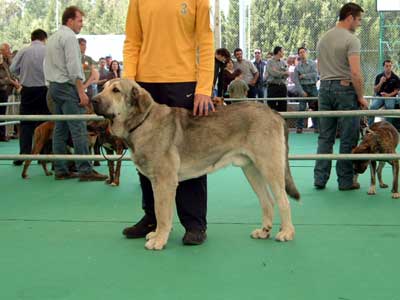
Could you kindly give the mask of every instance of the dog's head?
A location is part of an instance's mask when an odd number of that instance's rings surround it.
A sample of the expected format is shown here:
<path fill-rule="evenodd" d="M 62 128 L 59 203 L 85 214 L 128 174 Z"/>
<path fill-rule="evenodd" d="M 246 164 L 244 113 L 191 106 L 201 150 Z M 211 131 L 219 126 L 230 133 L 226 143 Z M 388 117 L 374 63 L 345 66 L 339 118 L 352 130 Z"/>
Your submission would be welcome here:
<path fill-rule="evenodd" d="M 213 104 L 215 107 L 222 106 L 226 105 L 224 101 L 224 98 L 220 97 L 214 97 L 212 100 Z"/>
<path fill-rule="evenodd" d="M 93 107 L 96 114 L 103 116 L 107 119 L 111 120 L 111 129 L 114 135 L 122 137 L 125 131 L 133 127 L 141 121 L 148 113 L 154 103 L 154 102 L 149 93 L 139 86 L 135 81 L 126 79 L 114 79 L 107 82 L 106 83 L 102 92 L 92 98 Z"/>
<path fill-rule="evenodd" d="M 354 154 L 358 154 L 377 153 L 382 153 L 382 148 L 379 134 L 369 129 L 367 129 L 362 141 L 359 145 L 352 150 L 353 155 Z M 364 173 L 368 166 L 370 162 L 370 160 L 354 160 L 353 165 L 355 173 L 361 174 Z"/>

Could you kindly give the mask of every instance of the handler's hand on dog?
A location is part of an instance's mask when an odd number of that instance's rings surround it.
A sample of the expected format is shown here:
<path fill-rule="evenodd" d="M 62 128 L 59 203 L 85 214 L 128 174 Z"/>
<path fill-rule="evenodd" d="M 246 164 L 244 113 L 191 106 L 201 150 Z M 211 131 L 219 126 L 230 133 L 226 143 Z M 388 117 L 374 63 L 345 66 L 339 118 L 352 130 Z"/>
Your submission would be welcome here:
<path fill-rule="evenodd" d="M 193 114 L 194 116 L 198 115 L 199 116 L 203 116 L 203 115 L 207 116 L 209 111 L 209 107 L 211 110 L 211 111 L 215 112 L 215 109 L 210 96 L 205 95 L 201 94 L 195 94 L 194 103 Z"/>
<path fill-rule="evenodd" d="M 82 92 L 84 93 L 79 93 L 80 102 L 79 105 L 83 107 L 88 105 L 89 103 L 89 99 L 86 93 Z"/>

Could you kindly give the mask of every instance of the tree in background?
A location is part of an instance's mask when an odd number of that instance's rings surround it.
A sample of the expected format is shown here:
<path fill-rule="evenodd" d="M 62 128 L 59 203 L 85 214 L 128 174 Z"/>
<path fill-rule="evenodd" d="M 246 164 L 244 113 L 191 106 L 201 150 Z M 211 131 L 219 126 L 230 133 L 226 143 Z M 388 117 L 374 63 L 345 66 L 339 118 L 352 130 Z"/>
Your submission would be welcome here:
<path fill-rule="evenodd" d="M 224 43 L 222 43 L 222 47 L 224 47 L 232 51 L 239 46 L 239 0 L 230 0 L 229 4 L 229 8 L 228 15 L 226 19 L 226 22 L 222 22 L 225 30 L 222 34 Z"/>

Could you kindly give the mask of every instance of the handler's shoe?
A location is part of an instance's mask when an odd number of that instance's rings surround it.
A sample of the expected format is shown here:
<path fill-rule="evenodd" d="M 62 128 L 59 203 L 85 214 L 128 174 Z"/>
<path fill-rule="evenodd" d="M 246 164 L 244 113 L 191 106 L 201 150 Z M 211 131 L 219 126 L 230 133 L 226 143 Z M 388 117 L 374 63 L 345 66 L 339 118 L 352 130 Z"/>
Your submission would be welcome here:
<path fill-rule="evenodd" d="M 187 230 L 182 240 L 183 244 L 186 245 L 199 245 L 203 244 L 207 237 L 206 231 L 204 230 L 192 229 L 194 230 Z"/>
<path fill-rule="evenodd" d="M 73 172 L 70 172 L 68 173 L 55 174 L 54 176 L 55 180 L 65 180 L 78 178 L 79 176 L 78 174 Z"/>
<path fill-rule="evenodd" d="M 101 174 L 94 170 L 93 170 L 89 173 L 85 174 L 81 174 L 79 177 L 79 181 L 83 182 L 86 181 L 103 181 L 107 179 L 109 177 L 106 175 Z"/>
<path fill-rule="evenodd" d="M 146 236 L 149 233 L 156 230 L 156 221 L 151 217 L 147 215 L 145 215 L 140 221 L 132 226 L 128 227 L 126 227 L 123 231 L 123 235 L 127 238 L 129 239 L 142 238 Z"/>
<path fill-rule="evenodd" d="M 346 191 L 360 189 L 360 184 L 357 182 L 353 183 L 351 186 L 347 187 L 339 187 L 339 190 L 342 191 Z"/>

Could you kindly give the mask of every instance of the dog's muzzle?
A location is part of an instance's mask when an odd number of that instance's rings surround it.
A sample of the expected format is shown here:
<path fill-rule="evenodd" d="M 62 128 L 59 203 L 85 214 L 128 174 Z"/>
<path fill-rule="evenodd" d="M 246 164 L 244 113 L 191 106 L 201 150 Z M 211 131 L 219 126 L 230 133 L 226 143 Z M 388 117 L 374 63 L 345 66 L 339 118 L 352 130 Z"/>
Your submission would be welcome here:
<path fill-rule="evenodd" d="M 115 115 L 111 113 L 107 113 L 106 110 L 102 104 L 99 97 L 97 96 L 96 96 L 92 98 L 91 103 L 92 101 L 93 108 L 96 114 L 104 117 L 111 120 L 114 119 Z"/>

